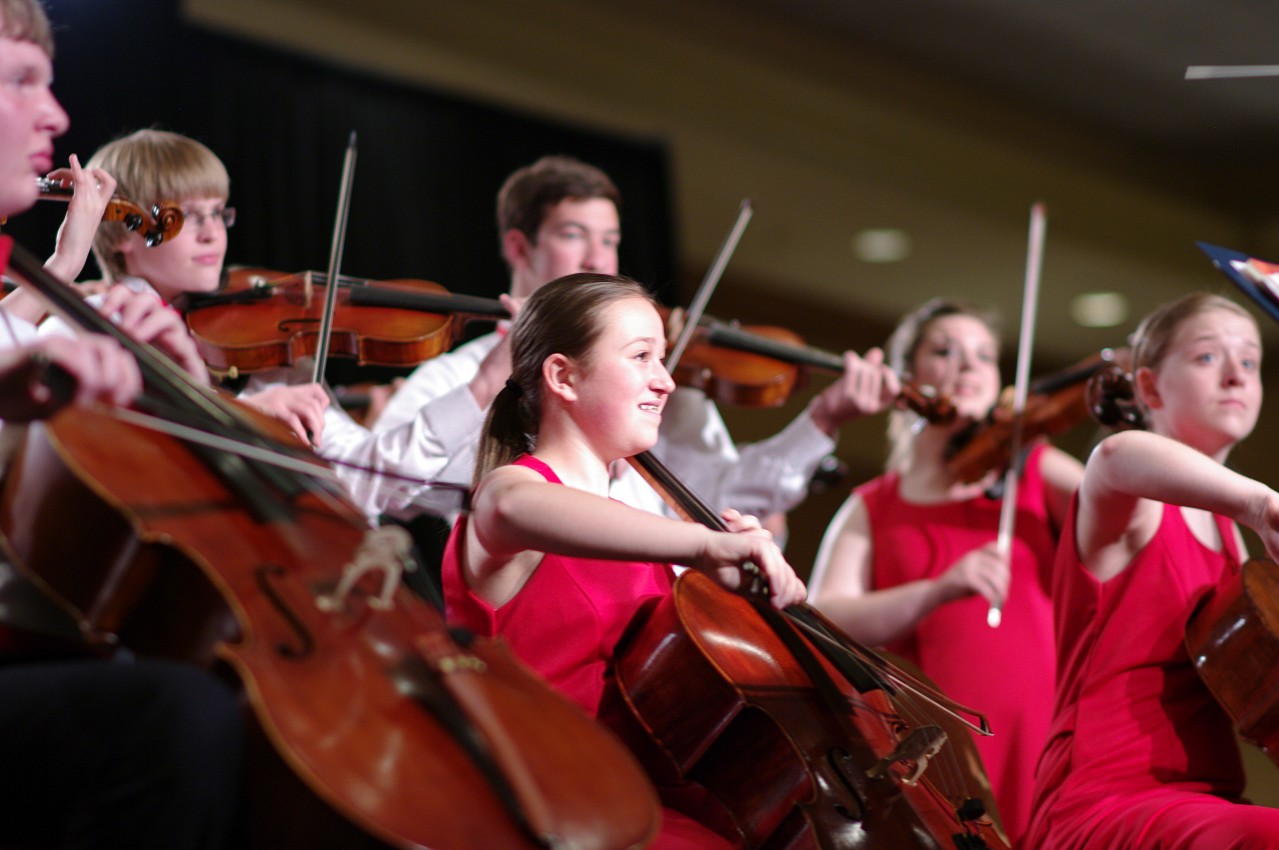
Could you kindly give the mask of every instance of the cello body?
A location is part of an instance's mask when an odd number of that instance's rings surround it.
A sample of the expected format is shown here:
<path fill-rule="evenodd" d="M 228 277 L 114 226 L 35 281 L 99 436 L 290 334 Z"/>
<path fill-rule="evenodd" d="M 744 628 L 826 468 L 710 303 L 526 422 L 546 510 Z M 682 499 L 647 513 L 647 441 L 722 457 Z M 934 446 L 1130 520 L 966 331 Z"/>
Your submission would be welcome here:
<path fill-rule="evenodd" d="M 318 491 L 270 495 L 279 513 L 250 509 L 228 484 L 182 443 L 94 410 L 65 410 L 46 424 L 31 425 L 23 450 L 10 467 L 0 504 L 0 525 L 8 539 L 11 556 L 70 611 L 93 641 L 124 644 L 139 654 L 173 657 L 235 672 L 266 740 L 295 777 L 363 834 L 400 849 L 539 848 L 555 841 L 582 850 L 641 848 L 657 830 L 659 815 L 653 788 L 624 747 L 577 708 L 551 691 L 496 641 L 465 640 L 447 630 L 439 614 L 396 582 L 384 607 L 376 582 L 359 579 L 349 593 L 325 605 L 347 567 L 368 549 L 369 530 L 356 508 Z M 250 803 L 248 808 L 270 814 L 271 806 Z"/>
<path fill-rule="evenodd" d="M 1009 847 L 991 819 L 970 799 L 975 795 L 970 784 L 943 792 L 933 785 L 926 769 L 929 753 L 911 746 L 934 728 L 906 718 L 883 689 L 854 687 L 815 651 L 806 660 L 794 650 L 796 637 L 784 636 L 750 600 L 721 589 L 705 576 L 690 570 L 679 577 L 673 594 L 655 606 L 647 620 L 624 639 L 616 657 L 616 676 L 625 710 L 612 720 L 661 788 L 676 790 L 666 801 L 748 847 L 769 850 L 850 850 L 854 848 L 975 850 Z"/>
<path fill-rule="evenodd" d="M 1279 764 L 1279 566 L 1267 560 L 1252 559 L 1244 563 L 1238 574 L 1202 599 L 1187 623 L 1185 641 L 1191 660 L 1200 676 L 1219 703 L 1233 720 L 1240 735 L 1263 751 L 1273 763 Z"/>

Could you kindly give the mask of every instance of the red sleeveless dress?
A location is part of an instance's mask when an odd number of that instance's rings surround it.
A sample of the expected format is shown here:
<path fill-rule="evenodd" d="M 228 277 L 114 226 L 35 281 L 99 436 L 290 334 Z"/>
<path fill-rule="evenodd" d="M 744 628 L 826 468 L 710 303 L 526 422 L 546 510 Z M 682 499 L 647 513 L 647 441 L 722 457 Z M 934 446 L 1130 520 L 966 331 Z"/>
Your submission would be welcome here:
<path fill-rule="evenodd" d="M 1216 850 L 1279 847 L 1279 811 L 1241 803 L 1244 775 L 1231 722 L 1194 671 L 1183 641 L 1186 622 L 1199 598 L 1239 570 L 1239 555 L 1231 522 L 1216 518 L 1226 551 L 1216 552 L 1196 540 L 1177 506 L 1165 505 L 1159 530 L 1122 573 L 1102 584 L 1081 563 L 1074 541 L 1076 500 L 1063 535 L 1056 566 L 1054 592 L 1060 684 L 1050 736 L 1037 771 L 1034 816 L 1022 845 L 1026 850 Z"/>
<path fill-rule="evenodd" d="M 503 636 L 516 656 L 591 715 L 596 718 L 609 680 L 614 650 L 627 625 L 646 604 L 671 592 L 674 576 L 671 565 L 578 558 L 547 553 L 516 596 L 496 609 L 478 596 L 466 585 L 458 549 L 465 537 L 465 515 L 453 527 L 442 562 L 442 576 L 447 620 L 463 625 L 482 636 Z M 733 846 L 720 835 L 672 809 L 663 809 L 662 829 L 649 850 L 726 850 Z M 514 462 L 539 472 L 551 483 L 562 483 L 548 465 L 528 454 Z"/>
<path fill-rule="evenodd" d="M 989 777 L 1004 826 L 1011 839 L 1021 834 L 1029 820 L 1035 762 L 1047 737 L 1053 702 L 1055 661 L 1052 633 L 1051 570 L 1056 548 L 1041 471 L 1044 445 L 1029 452 L 1018 488 L 1015 534 L 1012 550 L 1012 578 L 999 629 L 987 626 L 988 603 L 975 595 L 940 606 L 923 619 L 912 633 L 885 648 L 917 664 L 948 696 L 987 715 L 994 736 L 974 736 Z M 855 489 L 866 508 L 872 533 L 872 590 L 881 590 L 942 574 L 963 555 L 996 540 L 1002 502 L 984 496 L 961 502 L 920 504 L 904 501 L 900 494 L 900 475 L 891 471 Z"/>

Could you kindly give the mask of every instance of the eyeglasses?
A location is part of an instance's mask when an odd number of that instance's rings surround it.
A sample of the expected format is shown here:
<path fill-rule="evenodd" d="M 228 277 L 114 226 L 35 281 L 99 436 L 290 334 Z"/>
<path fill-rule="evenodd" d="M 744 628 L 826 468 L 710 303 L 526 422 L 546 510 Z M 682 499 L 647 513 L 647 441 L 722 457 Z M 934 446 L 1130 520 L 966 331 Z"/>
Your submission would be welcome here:
<path fill-rule="evenodd" d="M 220 220 L 226 229 L 230 229 L 236 221 L 236 211 L 234 207 L 228 206 L 208 212 L 204 212 L 192 210 L 183 210 L 184 221 L 197 228 L 201 227 L 206 220 Z"/>

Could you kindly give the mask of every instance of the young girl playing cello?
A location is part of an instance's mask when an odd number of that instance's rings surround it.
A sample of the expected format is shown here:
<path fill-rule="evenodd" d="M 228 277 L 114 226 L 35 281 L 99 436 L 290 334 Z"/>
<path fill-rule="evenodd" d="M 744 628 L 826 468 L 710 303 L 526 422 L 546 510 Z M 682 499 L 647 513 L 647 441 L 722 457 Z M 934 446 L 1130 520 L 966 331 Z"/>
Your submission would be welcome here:
<path fill-rule="evenodd" d="M 947 695 L 988 715 L 994 736 L 976 738 L 1007 835 L 1014 839 L 1027 823 L 1034 765 L 1046 734 L 1052 706 L 1054 662 L 1049 577 L 1057 534 L 1082 471 L 1078 461 L 1051 447 L 1037 444 L 1028 455 L 1018 490 L 1017 523 L 1009 567 L 995 550 L 1002 501 L 986 494 L 996 475 L 968 485 L 946 468 L 945 451 L 956 431 L 986 416 L 999 395 L 998 342 L 987 313 L 956 302 L 935 299 L 905 317 L 892 337 L 882 380 L 891 389 L 900 375 L 952 399 L 958 414 L 952 425 L 928 424 L 906 411 L 893 412 L 890 426 L 893 443 L 887 473 L 857 488 L 837 514 L 822 543 L 812 578 L 812 602 L 855 639 L 887 648 L 920 666 Z M 986 625 L 989 606 L 1002 604 L 1003 622 L 997 630 Z"/>
<path fill-rule="evenodd" d="M 619 277 L 586 273 L 562 278 L 536 291 L 524 305 L 511 331 L 512 376 L 491 406 L 478 459 L 472 511 L 455 525 L 442 566 L 448 615 L 484 635 L 502 634 L 521 658 L 593 716 L 598 713 L 610 674 L 613 649 L 626 626 L 644 603 L 671 591 L 673 561 L 706 571 L 727 587 L 738 585 L 740 564 L 755 562 L 766 572 L 778 608 L 804 599 L 804 587 L 759 523 L 730 511 L 724 514 L 732 534 L 639 511 L 607 498 L 610 464 L 650 448 L 656 440 L 663 407 L 674 385 L 662 362 L 665 346 L 664 327 L 650 297 L 640 285 Z M 728 846 L 717 834 L 669 810 L 655 848 Z"/>
<path fill-rule="evenodd" d="M 1260 334 L 1250 314 L 1219 295 L 1193 294 L 1155 310 L 1139 327 L 1134 342 L 1134 385 L 1150 431 L 1119 432 L 1103 441 L 1090 457 L 1076 502 L 1064 530 L 1054 573 L 1054 601 L 1059 659 L 1057 700 L 1051 733 L 1037 772 L 1034 815 L 1023 846 L 1030 850 L 1140 848 L 1220 850 L 1279 846 L 1279 811 L 1242 803 L 1244 777 L 1230 721 L 1193 670 L 1183 641 L 1186 622 L 1198 599 L 1238 571 L 1244 547 L 1236 522 L 1256 530 L 1271 557 L 1279 556 L 1279 493 L 1224 466 L 1232 447 L 1252 431 L 1262 402 Z"/>

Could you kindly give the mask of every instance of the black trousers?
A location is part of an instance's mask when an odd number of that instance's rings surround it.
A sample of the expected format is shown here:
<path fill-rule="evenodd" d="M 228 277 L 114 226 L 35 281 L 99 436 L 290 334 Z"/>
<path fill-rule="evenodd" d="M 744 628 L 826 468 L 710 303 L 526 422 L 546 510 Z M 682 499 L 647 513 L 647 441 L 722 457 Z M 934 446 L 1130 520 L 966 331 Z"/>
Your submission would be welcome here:
<path fill-rule="evenodd" d="M 241 711 L 233 691 L 209 674 L 191 667 L 160 661 L 89 661 L 24 662 L 0 667 L 0 845 L 75 848 L 162 848 L 169 850 L 230 847 L 236 839 L 244 738 Z"/>

